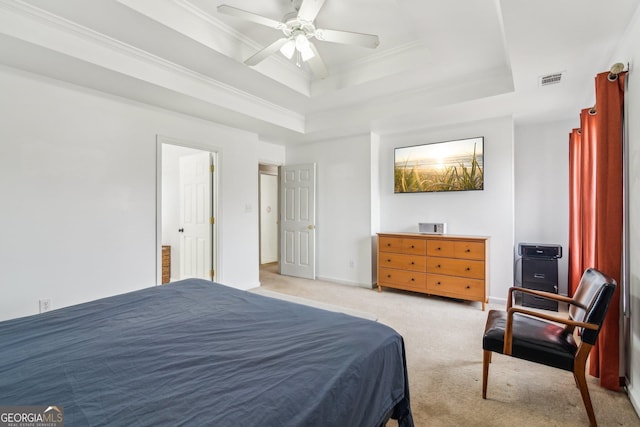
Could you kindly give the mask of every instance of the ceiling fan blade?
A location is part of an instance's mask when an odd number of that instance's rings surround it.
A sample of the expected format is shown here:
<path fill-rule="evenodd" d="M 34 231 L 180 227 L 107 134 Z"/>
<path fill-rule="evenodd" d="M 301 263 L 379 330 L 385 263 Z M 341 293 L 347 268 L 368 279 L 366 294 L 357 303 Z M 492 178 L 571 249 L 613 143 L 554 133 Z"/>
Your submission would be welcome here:
<path fill-rule="evenodd" d="M 217 8 L 217 12 L 240 18 L 259 24 L 269 27 L 281 30 L 286 27 L 286 24 L 269 18 L 227 5 L 219 5 Z"/>
<path fill-rule="evenodd" d="M 303 0 L 303 1 L 298 12 L 298 19 L 309 22 L 313 22 L 318 14 L 325 1 L 326 0 Z"/>
<path fill-rule="evenodd" d="M 259 51 L 255 54 L 244 61 L 245 64 L 251 66 L 256 65 L 265 59 L 272 54 L 278 51 L 288 40 L 288 38 L 280 38 L 262 50 Z"/>
<path fill-rule="evenodd" d="M 316 29 L 315 36 L 318 40 L 344 44 L 351 44 L 369 48 L 376 48 L 379 44 L 379 39 L 377 35 L 374 35 L 344 31 L 325 29 Z"/>
<path fill-rule="evenodd" d="M 312 51 L 313 51 L 314 55 L 313 57 L 306 61 L 315 77 L 322 79 L 328 76 L 328 72 L 326 67 L 317 50 L 313 43 L 310 43 L 309 46 Z"/>

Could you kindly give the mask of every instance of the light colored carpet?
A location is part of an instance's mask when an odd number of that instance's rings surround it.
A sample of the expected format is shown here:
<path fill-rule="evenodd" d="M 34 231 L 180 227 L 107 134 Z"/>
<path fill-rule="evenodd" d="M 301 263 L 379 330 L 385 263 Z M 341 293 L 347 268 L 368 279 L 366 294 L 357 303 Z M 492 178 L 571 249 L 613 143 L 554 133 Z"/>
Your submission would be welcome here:
<path fill-rule="evenodd" d="M 482 336 L 487 313 L 482 311 L 479 304 L 385 289 L 380 293 L 375 290 L 282 276 L 275 273 L 275 265 L 261 269 L 261 289 L 360 312 L 370 313 L 377 317 L 379 322 L 389 325 L 401 334 L 405 340 L 412 409 L 416 427 L 463 426 L 588 426 L 588 418 L 571 373 L 496 354 L 490 367 L 487 400 L 481 398 L 482 366 Z M 596 417 L 600 426 L 640 426 L 640 421 L 624 392 L 613 392 L 599 387 L 597 379 L 589 377 L 588 382 Z M 487 309 L 504 307 L 489 305 Z M 387 426 L 397 425 L 393 420 Z"/>
<path fill-rule="evenodd" d="M 273 292 L 262 287 L 250 289 L 251 292 L 266 296 L 300 304 L 311 306 L 317 308 L 323 309 L 328 311 L 339 312 L 373 321 L 377 321 L 377 316 L 371 313 L 340 306 L 325 303 L 279 292 Z"/>

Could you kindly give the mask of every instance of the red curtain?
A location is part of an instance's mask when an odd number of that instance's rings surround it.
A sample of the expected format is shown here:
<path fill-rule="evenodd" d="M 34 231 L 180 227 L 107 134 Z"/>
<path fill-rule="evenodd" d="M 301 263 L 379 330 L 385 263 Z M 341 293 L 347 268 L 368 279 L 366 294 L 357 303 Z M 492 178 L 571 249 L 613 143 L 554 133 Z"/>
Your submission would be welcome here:
<path fill-rule="evenodd" d="M 569 296 L 573 295 L 585 268 L 593 267 L 614 278 L 618 285 L 597 342 L 590 354 L 590 375 L 600 378 L 601 386 L 618 391 L 620 384 L 619 361 L 619 337 L 620 305 L 619 301 L 622 263 L 623 225 L 623 114 L 625 73 L 620 73 L 612 82 L 608 72 L 596 75 L 596 104 L 594 108 L 582 110 L 580 117 L 580 129 L 574 129 L 570 135 L 570 168 L 569 285 Z"/>

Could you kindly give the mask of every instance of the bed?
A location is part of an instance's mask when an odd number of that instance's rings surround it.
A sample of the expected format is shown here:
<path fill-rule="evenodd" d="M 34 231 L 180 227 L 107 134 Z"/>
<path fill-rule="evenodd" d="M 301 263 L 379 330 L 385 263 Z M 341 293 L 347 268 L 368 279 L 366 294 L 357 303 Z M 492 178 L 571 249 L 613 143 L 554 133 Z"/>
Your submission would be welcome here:
<path fill-rule="evenodd" d="M 27 317 L 0 322 L 0 405 L 56 405 L 63 408 L 65 425 L 155 425 L 276 426 L 382 426 L 390 418 L 397 419 L 399 427 L 413 427 L 410 405 L 403 338 L 391 328 L 376 322 L 267 297 L 198 279 L 189 279 L 167 285 L 145 289 Z"/>

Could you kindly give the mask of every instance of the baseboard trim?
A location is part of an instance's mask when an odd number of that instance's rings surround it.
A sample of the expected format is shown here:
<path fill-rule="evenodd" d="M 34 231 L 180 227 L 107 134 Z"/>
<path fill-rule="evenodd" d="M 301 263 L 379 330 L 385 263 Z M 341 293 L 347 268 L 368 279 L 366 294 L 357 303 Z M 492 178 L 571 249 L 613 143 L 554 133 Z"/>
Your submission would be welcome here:
<path fill-rule="evenodd" d="M 316 279 L 319 280 L 330 282 L 338 284 L 365 288 L 369 289 L 373 289 L 375 286 L 375 284 L 369 284 L 353 281 L 346 280 L 323 276 L 316 276 Z"/>
<path fill-rule="evenodd" d="M 633 389 L 635 388 L 629 383 L 626 384 L 627 395 L 636 414 L 640 417 L 640 402 L 636 398 L 640 396 L 636 396 L 637 392 L 637 389 Z"/>
<path fill-rule="evenodd" d="M 499 304 L 505 306 L 506 306 L 507 300 L 507 298 L 502 298 L 488 296 L 488 302 L 491 304 Z"/>

